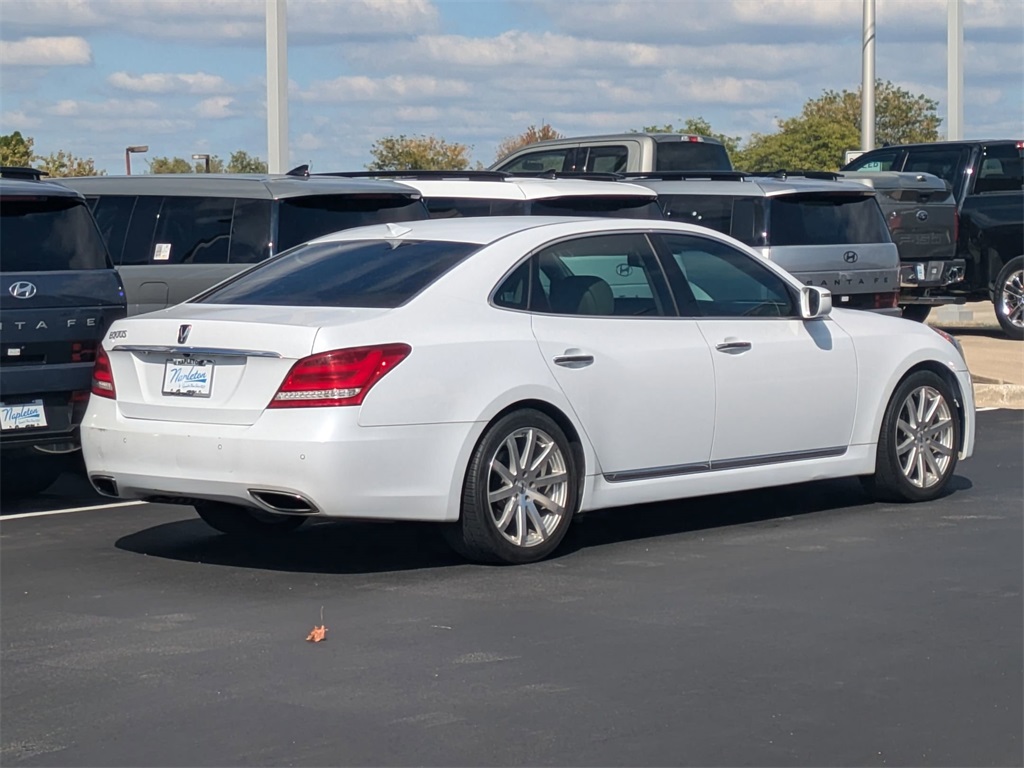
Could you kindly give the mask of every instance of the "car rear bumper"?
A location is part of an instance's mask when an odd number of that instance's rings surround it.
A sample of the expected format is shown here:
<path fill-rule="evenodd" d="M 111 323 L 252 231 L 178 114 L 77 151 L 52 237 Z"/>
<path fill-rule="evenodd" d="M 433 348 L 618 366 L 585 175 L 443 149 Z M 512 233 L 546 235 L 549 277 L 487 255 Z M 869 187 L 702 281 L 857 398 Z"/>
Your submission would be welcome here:
<path fill-rule="evenodd" d="M 358 408 L 316 408 L 267 411 L 252 426 L 210 425 L 121 418 L 114 402 L 94 397 L 82 426 L 83 454 L 90 479 L 107 494 L 115 486 L 118 498 L 190 503 L 202 499 L 266 509 L 267 492 L 299 497 L 309 502 L 311 515 L 341 518 L 435 521 L 457 520 L 462 471 L 457 465 L 477 425 L 464 423 L 379 427 L 358 426 Z"/>

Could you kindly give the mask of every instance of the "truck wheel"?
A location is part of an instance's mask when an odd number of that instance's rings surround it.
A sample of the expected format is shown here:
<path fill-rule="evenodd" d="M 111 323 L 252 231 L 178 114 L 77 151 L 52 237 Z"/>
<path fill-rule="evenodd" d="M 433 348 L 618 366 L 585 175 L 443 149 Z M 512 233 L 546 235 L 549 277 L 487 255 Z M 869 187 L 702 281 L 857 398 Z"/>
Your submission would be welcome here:
<path fill-rule="evenodd" d="M 1012 339 L 1024 340 L 1024 256 L 1018 256 L 1007 263 L 1000 272 L 996 280 L 996 290 L 994 298 L 995 314 L 1005 334 Z"/>
<path fill-rule="evenodd" d="M 902 317 L 915 322 L 925 322 L 930 313 L 932 307 L 930 305 L 918 304 L 910 304 L 908 305 L 901 305 Z"/>

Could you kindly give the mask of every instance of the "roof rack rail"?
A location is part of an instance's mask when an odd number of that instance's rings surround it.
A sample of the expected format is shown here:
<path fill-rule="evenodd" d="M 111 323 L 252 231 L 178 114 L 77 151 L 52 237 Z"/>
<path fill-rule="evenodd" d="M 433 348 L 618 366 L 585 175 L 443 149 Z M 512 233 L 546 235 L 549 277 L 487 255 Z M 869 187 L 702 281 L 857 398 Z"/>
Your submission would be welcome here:
<path fill-rule="evenodd" d="M 0 166 L 0 177 L 14 179 L 38 181 L 44 176 L 48 176 L 48 172 L 28 167 L 6 166 Z"/>
<path fill-rule="evenodd" d="M 843 178 L 841 174 L 837 172 L 806 170 L 791 170 L 780 169 L 770 172 L 759 172 L 753 175 L 776 178 L 784 180 L 788 177 L 794 176 L 812 179 L 831 180 L 838 180 Z"/>
<path fill-rule="evenodd" d="M 748 178 L 751 174 L 742 171 L 698 170 L 691 170 L 687 171 L 666 171 L 632 172 L 624 174 L 625 178 L 630 179 L 667 180 L 683 180 L 696 179 L 736 181 Z"/>
<path fill-rule="evenodd" d="M 564 179 L 580 179 L 610 181 L 619 181 L 625 178 L 624 174 L 611 172 L 560 171 L 550 169 L 543 171 L 521 171 L 509 172 L 508 175 L 519 178 Z"/>
<path fill-rule="evenodd" d="M 382 170 L 380 171 L 352 171 L 315 173 L 314 176 L 325 176 L 355 178 L 378 178 L 428 180 L 433 179 L 454 179 L 459 180 L 482 181 L 504 180 L 511 175 L 501 171 L 475 170 Z"/>

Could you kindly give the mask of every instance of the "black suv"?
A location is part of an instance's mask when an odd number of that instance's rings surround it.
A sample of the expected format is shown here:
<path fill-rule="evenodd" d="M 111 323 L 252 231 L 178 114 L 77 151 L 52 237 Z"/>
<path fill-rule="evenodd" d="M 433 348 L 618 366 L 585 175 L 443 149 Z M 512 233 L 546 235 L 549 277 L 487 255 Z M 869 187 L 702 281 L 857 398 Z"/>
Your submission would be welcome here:
<path fill-rule="evenodd" d="M 4 168 L 0 172 L 0 395 L 0 491 L 6 497 L 34 494 L 48 487 L 67 465 L 63 457 L 79 450 L 78 428 L 87 405 L 96 350 L 111 322 L 126 315 L 126 296 L 84 197 L 60 184 L 41 180 L 38 171 Z"/>

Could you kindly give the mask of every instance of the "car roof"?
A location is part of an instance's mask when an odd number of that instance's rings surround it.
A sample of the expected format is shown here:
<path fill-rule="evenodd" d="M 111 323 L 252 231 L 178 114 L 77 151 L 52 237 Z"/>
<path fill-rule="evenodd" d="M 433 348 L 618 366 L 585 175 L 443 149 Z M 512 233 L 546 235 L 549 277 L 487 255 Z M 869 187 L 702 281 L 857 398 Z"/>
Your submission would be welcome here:
<path fill-rule="evenodd" d="M 596 234 L 601 232 L 626 230 L 646 232 L 656 230 L 670 230 L 690 232 L 698 231 L 720 238 L 720 234 L 687 224 L 655 219 L 627 219 L 596 217 L 556 216 L 495 216 L 491 217 L 468 217 L 444 219 L 433 219 L 373 225 L 347 229 L 316 238 L 312 243 L 340 242 L 354 240 L 434 240 L 486 245 L 513 234 L 539 228 L 572 225 L 573 229 L 583 230 L 577 234 Z"/>
<path fill-rule="evenodd" d="M 82 198 L 81 194 L 58 183 L 46 180 L 33 180 L 9 178 L 0 178 L 0 192 L 5 196 L 61 196 Z"/>
<path fill-rule="evenodd" d="M 952 146 L 1006 144 L 1020 144 L 1020 140 L 1003 138 L 1001 139 L 974 139 L 952 140 L 929 142 L 923 142 L 900 144 L 892 144 L 872 149 L 865 152 L 862 154 L 868 154 L 887 150 L 913 148 L 924 148 Z"/>
<path fill-rule="evenodd" d="M 515 153 L 523 149 L 556 145 L 600 142 L 598 141 L 633 140 L 646 137 L 656 142 L 664 142 L 691 141 L 695 139 L 705 143 L 722 144 L 720 140 L 710 137 L 694 134 L 665 133 L 661 132 L 631 132 L 622 133 L 564 137 L 556 139 L 551 139 L 534 142 L 514 150 Z M 509 151 L 509 155 L 514 153 Z"/>
<path fill-rule="evenodd" d="M 572 196 L 577 197 L 589 196 L 598 197 L 626 197 L 631 196 L 655 198 L 656 194 L 653 190 L 636 184 L 585 179 L 554 179 L 527 177 L 515 177 L 501 180 L 427 179 L 399 178 L 395 180 L 418 190 L 425 198 L 444 197 L 483 199 L 540 200 Z"/>
<path fill-rule="evenodd" d="M 726 180 L 710 179 L 670 179 L 642 178 L 630 179 L 633 183 L 648 186 L 659 194 L 687 194 L 726 195 L 750 197 L 768 197 L 791 194 L 816 193 L 857 193 L 867 195 L 873 194 L 873 190 L 860 181 L 840 179 L 836 180 L 810 178 L 799 176 L 790 176 L 783 178 L 763 176 L 745 176 Z"/>
<path fill-rule="evenodd" d="M 384 180 L 294 176 L 283 174 L 143 174 L 145 175 L 81 177 L 63 180 L 68 186 L 85 194 L 127 194 L 179 196 L 213 196 L 260 199 L 282 199 L 314 195 L 375 194 L 399 194 L 417 198 L 419 194 L 407 186 Z"/>

